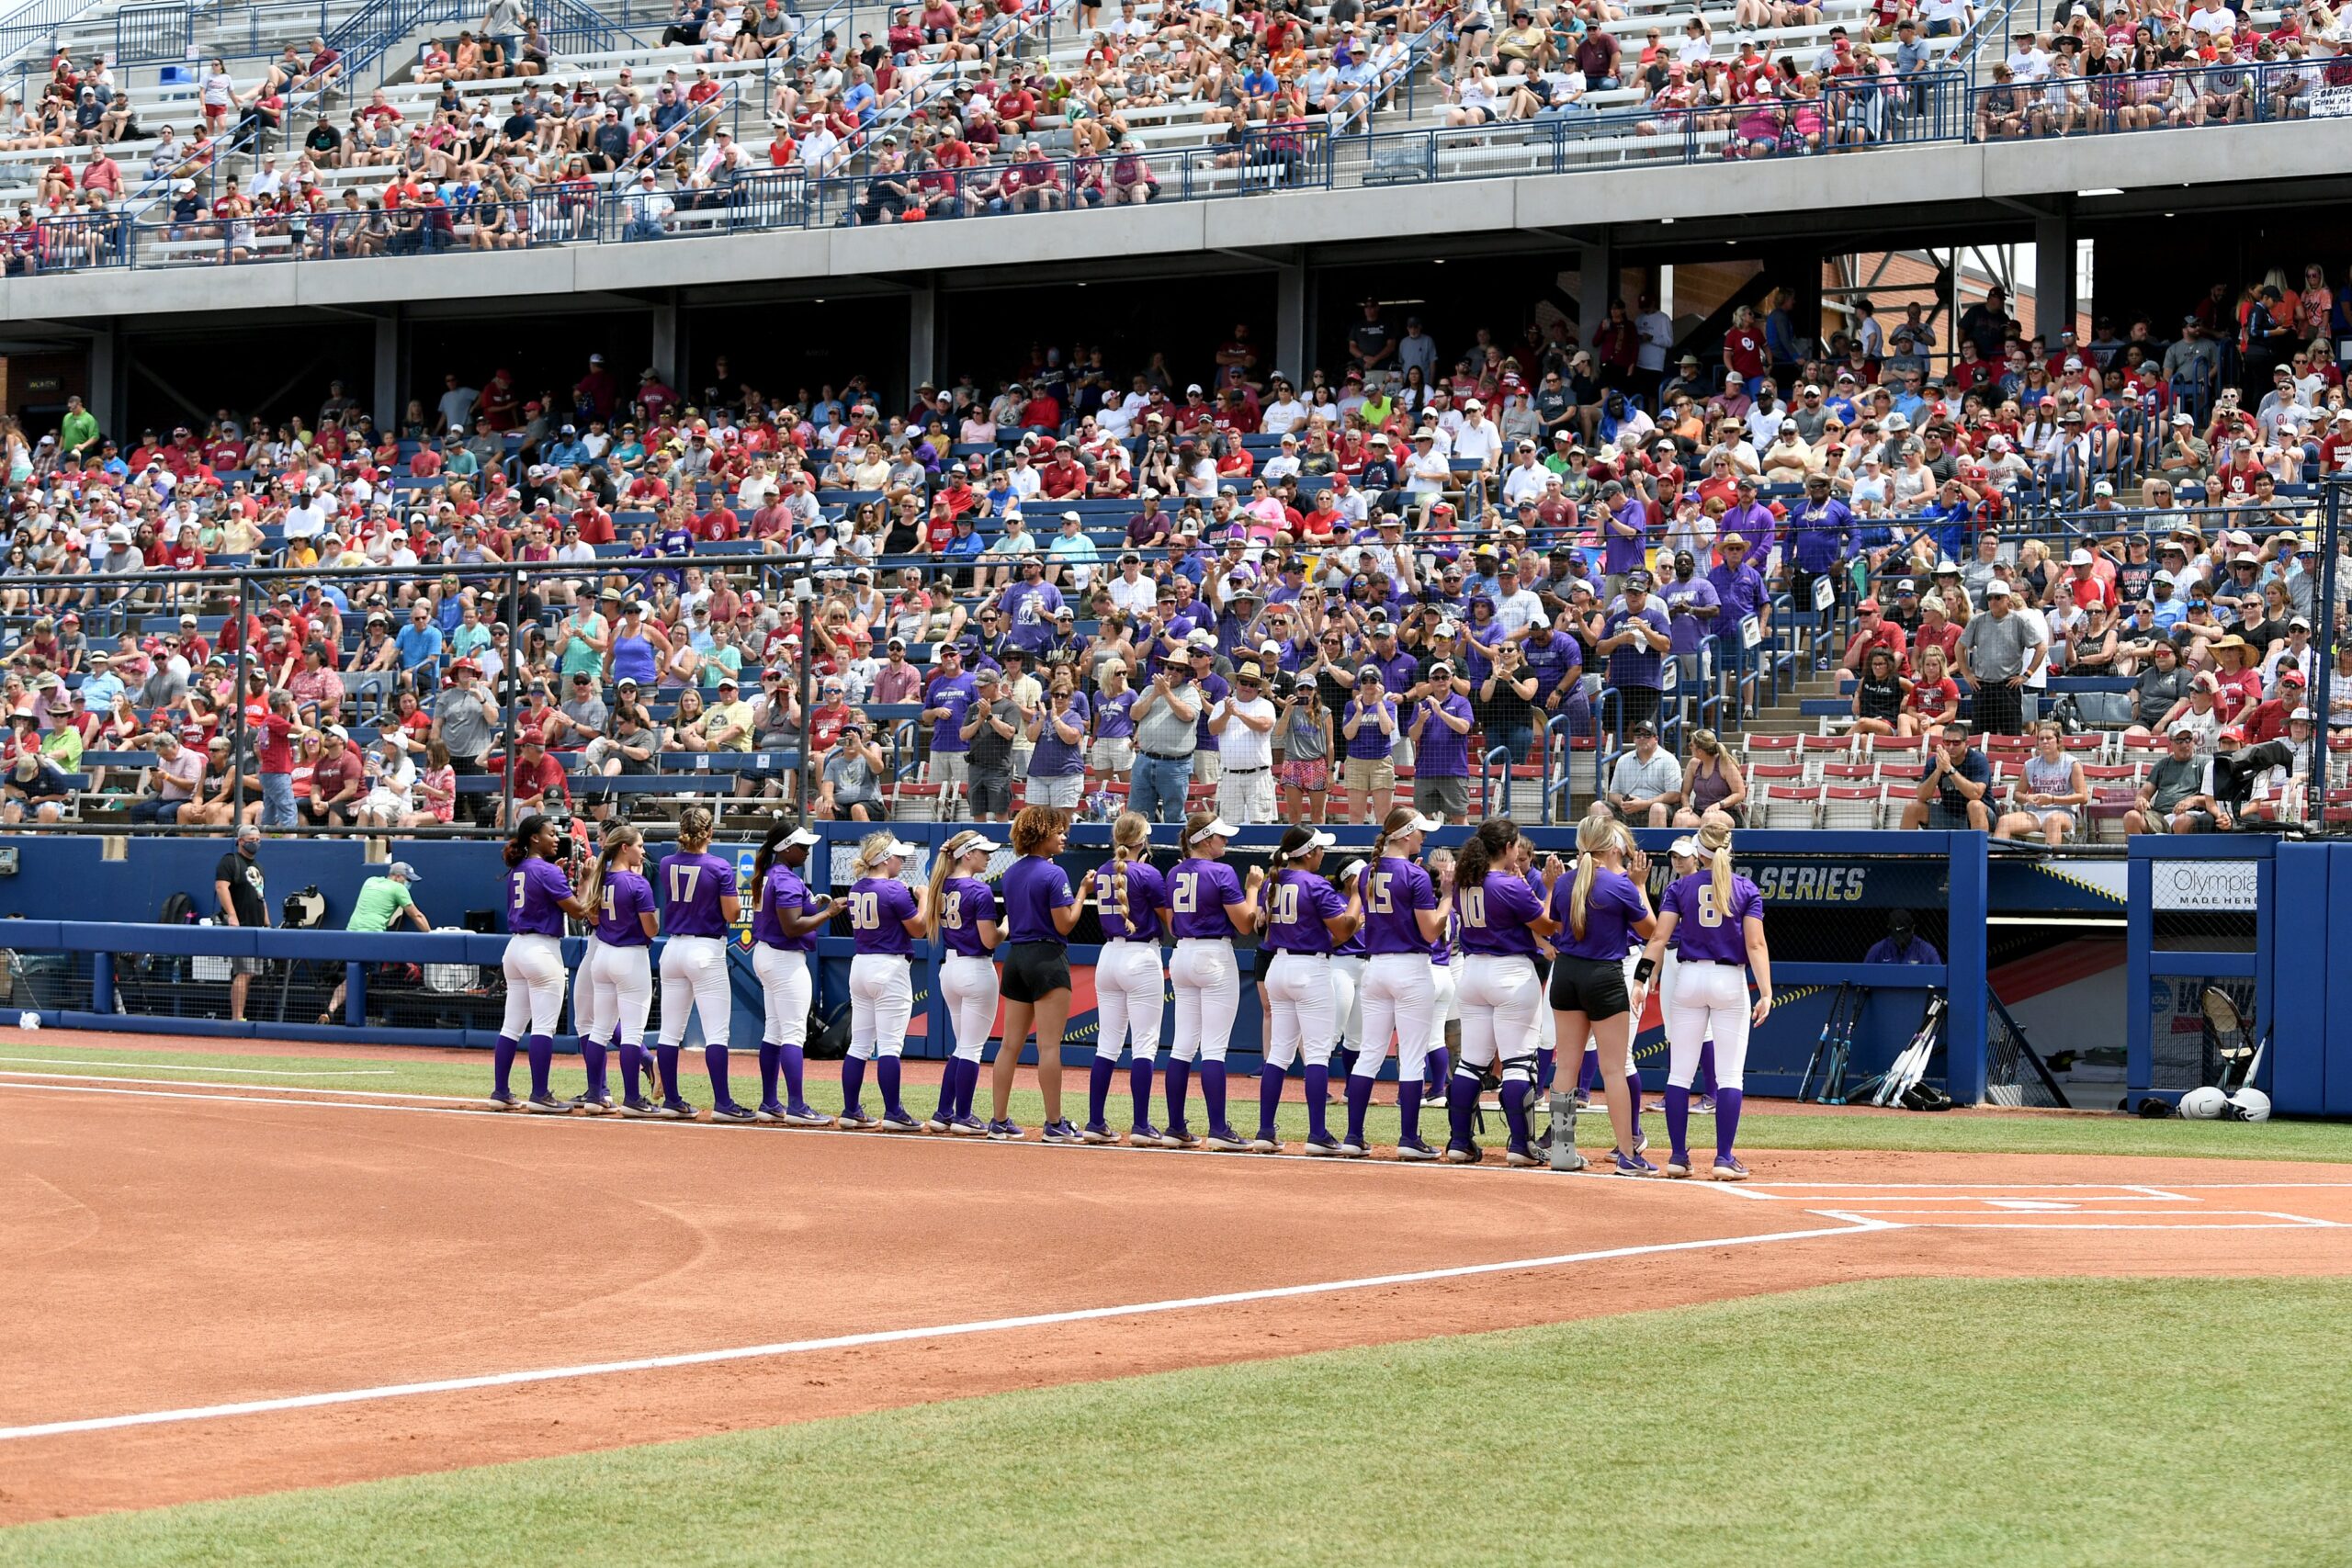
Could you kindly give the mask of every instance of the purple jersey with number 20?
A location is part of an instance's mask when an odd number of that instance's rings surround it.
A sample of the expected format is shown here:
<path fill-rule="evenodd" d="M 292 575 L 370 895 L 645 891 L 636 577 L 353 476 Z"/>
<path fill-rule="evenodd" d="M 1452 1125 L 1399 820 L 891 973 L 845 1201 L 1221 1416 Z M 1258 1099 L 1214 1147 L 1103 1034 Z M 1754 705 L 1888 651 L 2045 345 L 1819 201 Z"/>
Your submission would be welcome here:
<path fill-rule="evenodd" d="M 1700 871 L 1679 879 L 1663 893 L 1659 913 L 1675 912 L 1677 945 L 1681 962 L 1707 962 L 1743 966 L 1747 960 L 1743 921 L 1748 917 L 1763 918 L 1762 901 L 1759 891 L 1748 878 L 1734 875 L 1728 909 L 1717 908 L 1712 871 Z"/>

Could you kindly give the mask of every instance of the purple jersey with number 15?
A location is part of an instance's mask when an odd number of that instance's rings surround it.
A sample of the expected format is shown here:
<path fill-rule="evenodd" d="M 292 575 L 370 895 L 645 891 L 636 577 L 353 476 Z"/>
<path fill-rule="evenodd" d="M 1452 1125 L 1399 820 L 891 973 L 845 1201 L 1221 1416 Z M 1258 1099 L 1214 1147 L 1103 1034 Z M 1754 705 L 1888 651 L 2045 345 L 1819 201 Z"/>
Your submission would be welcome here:
<path fill-rule="evenodd" d="M 1660 914 L 1671 909 L 1677 916 L 1678 951 L 1682 963 L 1706 962 L 1742 966 L 1747 962 L 1744 922 L 1748 917 L 1763 918 L 1762 900 L 1758 887 L 1746 876 L 1734 875 L 1728 908 L 1717 908 L 1713 872 L 1702 870 L 1675 881 L 1661 897 Z"/>
<path fill-rule="evenodd" d="M 639 915 L 658 912 L 652 890 L 646 879 L 638 873 L 616 869 L 608 871 L 603 878 L 595 935 L 601 944 L 613 947 L 641 947 L 650 944 Z"/>
<path fill-rule="evenodd" d="M 1179 939 L 1232 938 L 1236 931 L 1225 908 L 1243 902 L 1242 884 L 1234 870 L 1222 861 L 1196 858 L 1181 862 L 1168 880 L 1173 934 Z"/>
<path fill-rule="evenodd" d="M 675 853 L 662 860 L 659 868 L 660 890 L 665 901 L 663 922 L 665 935 L 673 937 L 723 937 L 729 931 L 719 901 L 722 895 L 735 892 L 736 869 L 730 863 L 707 853 Z"/>
<path fill-rule="evenodd" d="M 534 855 L 509 872 L 507 913 L 510 935 L 532 934 L 561 937 L 565 930 L 565 915 L 560 901 L 572 896 L 572 887 L 563 871 L 554 863 Z"/>
<path fill-rule="evenodd" d="M 1417 911 L 1435 909 L 1438 901 L 1430 876 L 1419 864 L 1397 857 L 1385 857 L 1362 874 L 1365 919 L 1365 946 L 1368 953 L 1428 953 L 1429 940 L 1422 935 Z"/>

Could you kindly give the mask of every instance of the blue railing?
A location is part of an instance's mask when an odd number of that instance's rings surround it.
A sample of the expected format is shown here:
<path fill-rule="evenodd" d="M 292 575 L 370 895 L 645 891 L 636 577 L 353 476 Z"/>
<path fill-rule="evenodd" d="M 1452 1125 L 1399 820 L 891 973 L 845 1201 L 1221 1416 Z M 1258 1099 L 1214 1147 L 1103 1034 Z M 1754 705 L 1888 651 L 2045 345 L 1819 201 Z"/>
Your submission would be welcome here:
<path fill-rule="evenodd" d="M 2048 78 L 2032 84 L 2004 82 L 1974 89 L 1970 96 L 1970 137 L 1983 142 L 2229 124 L 2303 120 L 2311 117 L 2314 96 L 2333 84 L 2333 61 L 2313 58 L 2300 61 L 2218 62 L 2192 68 L 2084 77 Z"/>
<path fill-rule="evenodd" d="M 0 17 L 0 63 L 9 62 L 37 48 L 47 50 L 62 27 L 94 7 L 97 0 L 33 0 L 29 3 Z"/>

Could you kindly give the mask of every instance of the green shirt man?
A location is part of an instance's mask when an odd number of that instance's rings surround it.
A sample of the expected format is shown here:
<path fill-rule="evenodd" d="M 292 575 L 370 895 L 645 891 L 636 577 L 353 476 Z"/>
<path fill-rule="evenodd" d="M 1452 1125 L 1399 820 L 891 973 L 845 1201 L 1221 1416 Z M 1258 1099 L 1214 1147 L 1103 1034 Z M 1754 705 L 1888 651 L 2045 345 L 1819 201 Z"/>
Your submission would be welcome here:
<path fill-rule="evenodd" d="M 408 886 L 420 879 L 410 864 L 397 861 L 389 867 L 386 874 L 367 880 L 358 894 L 345 929 L 356 932 L 384 932 L 390 930 L 394 919 L 404 916 L 421 931 L 430 931 L 429 922 L 416 905 Z"/>
<path fill-rule="evenodd" d="M 85 407 L 80 398 L 73 397 L 69 399 L 69 410 L 61 423 L 58 441 L 65 453 L 83 457 L 95 450 L 100 433 L 96 420 Z"/>

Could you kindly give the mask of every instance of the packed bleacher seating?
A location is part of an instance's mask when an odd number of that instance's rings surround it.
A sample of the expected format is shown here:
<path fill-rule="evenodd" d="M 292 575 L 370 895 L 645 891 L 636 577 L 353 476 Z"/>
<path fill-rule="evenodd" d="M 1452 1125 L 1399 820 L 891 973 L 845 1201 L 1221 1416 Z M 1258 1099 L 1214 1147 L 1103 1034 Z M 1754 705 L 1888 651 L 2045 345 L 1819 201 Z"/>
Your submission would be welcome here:
<path fill-rule="evenodd" d="M 1368 301 L 1339 359 L 1294 377 L 1238 328 L 1197 374 L 1106 364 L 1098 349 L 1047 350 L 1009 380 L 922 388 L 901 407 L 853 382 L 781 397 L 719 361 L 695 394 L 591 356 L 568 387 L 448 373 L 386 431 L 335 382 L 312 420 L 107 433 L 77 400 L 52 433 L 0 429 L 11 469 L 2 805 L 8 819 L 222 826 L 240 809 L 277 829 L 490 823 L 514 800 L 566 799 L 596 815 L 673 812 L 685 801 L 854 818 L 1004 815 L 1021 800 L 1168 816 L 1209 800 L 1231 820 L 1370 819 L 1398 798 L 1454 818 L 1507 809 L 1533 821 L 1604 809 L 1662 825 L 1720 803 L 1770 826 L 1967 826 L 2047 841 L 2118 834 L 2129 819 L 2193 826 L 2304 817 L 2317 730 L 2352 732 L 2352 679 L 2329 693 L 2324 725 L 2299 716 L 2319 683 L 2318 480 L 2352 473 L 2352 414 L 2335 353 L 2347 303 L 2314 264 L 2290 292 L 2278 276 L 2198 300 L 2171 342 L 2099 322 L 2089 342 L 2024 340 L 1997 288 L 1963 313 L 1940 353 L 1925 321 L 1812 340 L 1781 288 L 1736 310 L 1704 360 L 1645 299 L 1592 329 L 1483 333 L 1452 367 L 1424 329 Z M 2327 800 L 2352 784 L 2331 740 Z"/>

